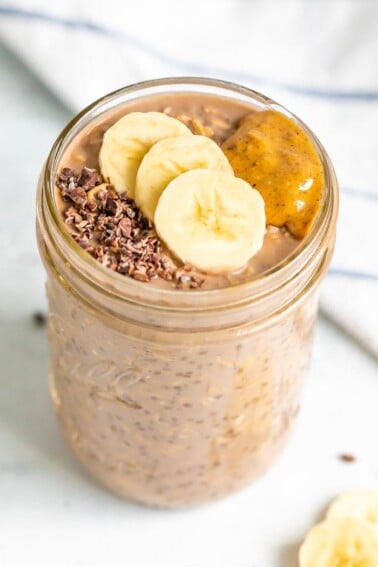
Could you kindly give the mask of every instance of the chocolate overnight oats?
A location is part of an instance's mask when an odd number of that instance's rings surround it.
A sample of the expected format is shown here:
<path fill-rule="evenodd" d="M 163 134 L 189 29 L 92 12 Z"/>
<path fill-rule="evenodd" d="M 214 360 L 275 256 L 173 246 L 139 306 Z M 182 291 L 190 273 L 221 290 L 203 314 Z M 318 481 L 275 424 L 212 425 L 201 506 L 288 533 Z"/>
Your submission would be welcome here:
<path fill-rule="evenodd" d="M 273 102 L 246 89 L 214 81 L 177 79 L 140 84 L 109 95 L 79 115 L 65 130 L 53 148 L 41 182 L 38 205 L 38 231 L 41 253 L 48 271 L 49 335 L 51 354 L 51 393 L 62 429 L 77 457 L 95 478 L 121 496 L 149 504 L 172 507 L 214 499 L 247 485 L 270 466 L 287 441 L 299 409 L 301 383 L 310 359 L 311 337 L 317 310 L 317 288 L 332 255 L 337 204 L 336 183 L 332 167 L 322 147 L 306 127 Z"/>

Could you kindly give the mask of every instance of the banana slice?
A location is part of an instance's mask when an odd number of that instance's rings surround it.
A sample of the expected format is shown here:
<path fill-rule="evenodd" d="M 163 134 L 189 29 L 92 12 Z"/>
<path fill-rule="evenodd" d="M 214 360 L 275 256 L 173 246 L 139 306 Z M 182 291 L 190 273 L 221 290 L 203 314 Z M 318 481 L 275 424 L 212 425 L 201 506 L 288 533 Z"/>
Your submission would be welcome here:
<path fill-rule="evenodd" d="M 378 567 L 378 532 L 367 523 L 351 518 L 338 518 L 323 522 L 314 527 L 307 535 L 299 553 L 299 567 Z"/>
<path fill-rule="evenodd" d="M 135 199 L 137 204 L 148 218 L 153 221 L 156 207 L 161 194 L 170 181 L 182 173 L 193 169 L 202 168 L 221 171 L 233 176 L 233 170 L 226 156 L 217 144 L 208 137 L 199 135 L 168 138 L 162 140 L 153 145 L 143 159 L 137 173 L 135 189 Z"/>
<path fill-rule="evenodd" d="M 260 194 L 246 182 L 229 174 L 205 169 L 195 169 L 182 174 L 171 181 L 161 195 L 155 213 L 155 226 L 158 234 L 170 249 L 181 261 L 186 262 L 205 272 L 212 273 L 228 272 L 241 268 L 255 254 L 262 248 L 265 229 L 265 219 L 264 202 Z"/>
<path fill-rule="evenodd" d="M 331 519 L 343 517 L 351 517 L 367 521 L 378 528 L 378 491 L 360 490 L 355 490 L 342 494 L 331 503 L 327 513 L 327 519 Z M 377 566 L 378 564 L 378 556 L 377 558 Z"/>
<path fill-rule="evenodd" d="M 191 130 L 181 122 L 163 113 L 155 112 L 136 112 L 125 115 L 105 132 L 99 155 L 99 160 L 101 172 L 105 179 L 109 179 L 118 192 L 128 190 L 128 196 L 132 198 L 134 194 L 134 189 L 137 170 L 144 155 L 153 144 L 166 137 L 183 136 L 192 136 Z"/>

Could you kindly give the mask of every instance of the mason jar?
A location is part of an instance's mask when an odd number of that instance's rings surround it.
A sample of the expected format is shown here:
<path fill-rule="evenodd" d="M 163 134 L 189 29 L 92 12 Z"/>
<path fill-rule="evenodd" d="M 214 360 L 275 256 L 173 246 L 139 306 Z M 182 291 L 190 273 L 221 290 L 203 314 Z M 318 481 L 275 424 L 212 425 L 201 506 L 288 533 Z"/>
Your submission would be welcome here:
<path fill-rule="evenodd" d="M 338 200 L 335 173 L 326 152 L 313 133 L 298 119 L 269 98 L 241 86 L 214 80 L 190 78 L 178 78 L 145 82 L 118 90 L 89 106 L 71 121 L 55 142 L 42 172 L 38 192 L 37 230 L 40 253 L 47 271 L 47 292 L 49 304 L 48 334 L 51 360 L 50 383 L 51 395 L 61 428 L 74 454 L 91 475 L 110 490 L 124 498 L 156 506 L 174 507 L 207 501 L 227 495 L 249 484 L 270 467 L 287 443 L 299 412 L 302 382 L 310 362 L 313 329 L 317 314 L 319 285 L 329 264 L 334 245 Z M 284 112 L 307 133 L 323 164 L 325 181 L 323 206 L 309 234 L 284 261 L 247 282 L 221 289 L 187 291 L 155 287 L 118 274 L 104 267 L 82 249 L 69 234 L 57 206 L 55 191 L 55 180 L 61 157 L 69 144 L 92 121 L 140 97 L 184 92 L 209 94 L 265 108 Z"/>

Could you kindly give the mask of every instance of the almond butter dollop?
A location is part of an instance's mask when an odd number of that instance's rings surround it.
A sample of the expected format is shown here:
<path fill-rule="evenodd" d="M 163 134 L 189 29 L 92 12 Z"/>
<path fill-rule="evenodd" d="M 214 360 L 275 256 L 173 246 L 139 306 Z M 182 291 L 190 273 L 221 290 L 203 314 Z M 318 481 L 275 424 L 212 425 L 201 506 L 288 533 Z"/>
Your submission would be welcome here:
<path fill-rule="evenodd" d="M 270 110 L 250 113 L 242 120 L 238 129 L 223 142 L 222 146 L 237 176 L 247 181 L 261 193 L 265 202 L 267 224 L 281 227 L 285 225 L 292 235 L 299 239 L 304 237 L 309 231 L 321 207 L 324 185 L 324 176 L 322 164 L 311 142 L 304 131 L 292 120 L 279 112 Z"/>

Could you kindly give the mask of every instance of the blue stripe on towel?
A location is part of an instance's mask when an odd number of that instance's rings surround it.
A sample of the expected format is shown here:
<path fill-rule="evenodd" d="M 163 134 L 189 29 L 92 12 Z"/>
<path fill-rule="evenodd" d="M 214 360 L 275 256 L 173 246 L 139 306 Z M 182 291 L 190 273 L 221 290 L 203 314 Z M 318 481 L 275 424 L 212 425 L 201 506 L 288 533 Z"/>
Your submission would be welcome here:
<path fill-rule="evenodd" d="M 118 30 L 106 27 L 88 20 L 60 17 L 44 12 L 4 6 L 0 7 L 0 15 L 27 20 L 36 20 L 70 28 L 84 30 L 113 38 L 117 38 L 143 51 L 163 63 L 181 68 L 189 73 L 203 75 L 216 76 L 238 82 L 256 83 L 281 88 L 296 94 L 313 97 L 332 99 L 339 101 L 378 101 L 378 91 L 366 91 L 334 89 L 326 89 L 296 85 L 288 83 L 282 83 L 268 78 L 235 71 L 202 65 L 177 59 L 136 37 Z"/>
<path fill-rule="evenodd" d="M 345 187 L 341 187 L 341 192 L 346 195 L 366 200 L 378 202 L 378 194 L 372 192 L 361 190 L 354 188 Z"/>
<path fill-rule="evenodd" d="M 345 278 L 356 279 L 375 281 L 378 281 L 378 274 L 362 272 L 334 267 L 336 268 L 329 268 L 328 275 L 332 276 L 347 277 Z"/>

